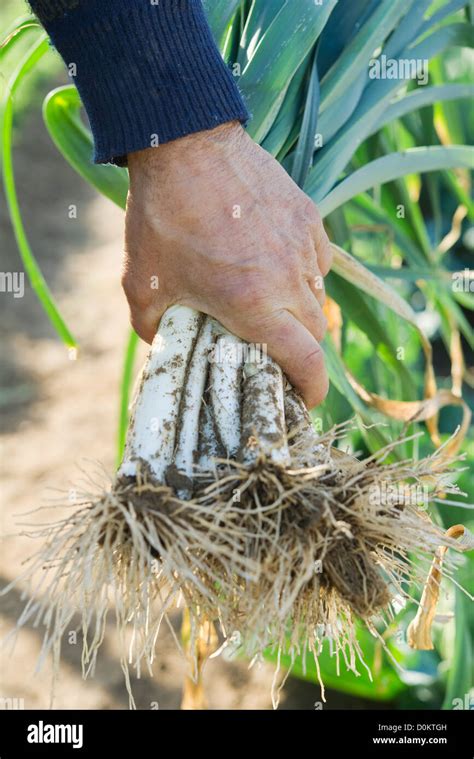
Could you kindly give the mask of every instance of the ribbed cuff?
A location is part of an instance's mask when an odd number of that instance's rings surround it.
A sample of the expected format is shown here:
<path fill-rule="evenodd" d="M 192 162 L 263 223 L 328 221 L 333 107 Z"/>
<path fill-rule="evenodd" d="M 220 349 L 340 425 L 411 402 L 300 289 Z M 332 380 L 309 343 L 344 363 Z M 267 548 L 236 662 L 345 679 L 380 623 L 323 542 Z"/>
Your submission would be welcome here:
<path fill-rule="evenodd" d="M 221 58 L 206 20 L 201 0 L 82 0 L 77 8 L 77 0 L 31 0 L 31 5 L 42 21 L 55 46 L 72 72 L 88 116 L 95 143 L 94 159 L 95 163 L 122 162 L 127 153 L 157 145 L 234 120 L 247 121 L 249 116 L 233 76 Z M 51 18 L 51 6 L 62 7 L 61 16 Z"/>

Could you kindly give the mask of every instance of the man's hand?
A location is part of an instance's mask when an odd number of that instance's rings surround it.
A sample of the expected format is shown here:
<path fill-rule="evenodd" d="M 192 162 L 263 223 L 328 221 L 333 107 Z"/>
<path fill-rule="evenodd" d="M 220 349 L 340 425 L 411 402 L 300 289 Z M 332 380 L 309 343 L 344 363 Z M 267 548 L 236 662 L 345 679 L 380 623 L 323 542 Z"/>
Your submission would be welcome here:
<path fill-rule="evenodd" d="M 316 208 L 276 161 L 250 139 L 239 123 L 230 124 L 129 155 L 130 188 L 126 219 L 126 249 L 122 282 L 130 306 L 132 326 L 144 340 L 151 343 L 162 315 L 170 305 L 177 303 L 202 311 L 216 318 L 228 329 L 248 342 L 266 344 L 269 353 L 279 364 L 310 407 L 320 404 L 327 392 L 328 382 L 320 343 L 327 327 L 322 309 L 325 297 L 323 279 L 332 264 L 329 242 Z"/>

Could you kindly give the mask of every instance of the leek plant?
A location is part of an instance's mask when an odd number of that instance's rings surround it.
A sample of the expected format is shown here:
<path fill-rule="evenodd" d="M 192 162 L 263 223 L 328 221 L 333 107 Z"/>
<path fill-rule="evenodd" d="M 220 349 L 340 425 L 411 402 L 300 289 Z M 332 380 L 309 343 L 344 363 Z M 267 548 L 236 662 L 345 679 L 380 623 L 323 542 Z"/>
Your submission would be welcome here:
<path fill-rule="evenodd" d="M 334 244 L 334 266 L 327 283 L 329 331 L 325 346 L 332 389 L 327 401 L 312 416 L 318 432 L 355 416 L 357 429 L 343 428 L 343 442 L 363 446 L 370 456 L 387 456 L 400 481 L 406 459 L 420 458 L 409 470 L 427 475 L 427 461 L 449 464 L 459 451 L 469 426 L 470 410 L 460 391 L 466 377 L 462 338 L 472 346 L 472 332 L 464 312 L 472 306 L 468 288 L 453 288 L 455 274 L 447 266 L 447 254 L 461 234 L 463 219 L 473 219 L 474 208 L 470 195 L 469 171 L 474 165 L 474 148 L 460 117 L 462 103 L 473 95 L 465 70 L 451 82 L 453 49 L 460 58 L 472 44 L 472 4 L 457 0 L 237 0 L 205 0 L 209 20 L 224 57 L 236 75 L 253 117 L 248 128 L 252 137 L 281 162 L 294 179 L 318 205 Z M 52 298 L 25 234 L 15 187 L 12 156 L 12 119 L 16 90 L 49 50 L 43 31 L 27 16 L 10 29 L 0 53 L 28 40 L 29 46 L 7 86 L 2 127 L 2 162 L 5 192 L 24 267 L 55 329 L 68 347 L 76 345 Z M 92 139 L 81 118 L 81 104 L 76 88 L 71 85 L 51 91 L 43 103 L 45 125 L 59 150 L 82 177 L 123 209 L 129 180 L 125 168 L 91 165 Z M 149 415 L 148 404 L 156 389 L 151 383 L 137 400 L 127 438 L 128 412 L 136 339 L 131 333 L 126 354 L 119 423 L 120 488 L 111 491 L 117 513 L 123 509 L 123 492 L 138 473 L 133 463 L 138 457 L 156 467 L 151 473 L 158 482 L 169 463 L 174 440 L 162 440 L 160 462 L 149 449 L 150 438 L 140 438 L 139 413 Z M 338 686 L 325 652 L 316 651 L 311 664 L 306 647 L 293 639 L 285 649 L 282 640 L 287 631 L 280 625 L 277 652 L 266 652 L 303 676 L 325 679 Z M 431 342 L 409 300 L 415 290 L 424 297 L 425 310 L 438 315 L 440 335 L 451 357 L 451 385 L 439 388 L 433 367 Z M 279 377 L 283 415 L 282 430 L 301 452 L 301 434 L 325 455 L 311 459 L 312 468 L 327 460 L 328 440 L 323 436 L 313 440 L 308 419 L 295 400 L 292 417 L 291 398 Z M 446 702 L 466 686 L 464 658 L 467 654 L 464 598 L 456 591 L 456 608 L 461 610 Z M 364 659 L 376 659 L 376 644 L 395 658 L 401 658 L 372 624 L 372 640 L 356 627 L 344 627 L 343 642 Z M 389 699 L 404 686 L 399 677 L 389 670 L 385 681 L 347 684 L 348 691 Z M 461 422 L 450 437 L 439 430 L 439 412 L 456 405 L 462 412 Z M 426 551 L 442 543 L 442 518 L 434 513 L 433 522 L 425 521 Z M 235 427 L 217 419 L 222 439 L 228 434 L 227 454 L 240 450 Z M 88 536 L 88 544 L 118 539 L 99 518 L 96 531 Z M 193 579 L 186 595 L 190 608 L 203 605 L 207 596 Z M 454 203 L 451 230 L 445 235 L 441 199 L 447 193 Z M 222 595 L 237 593 L 237 586 L 225 587 L 221 575 L 211 597 L 215 608 L 222 604 Z M 180 310 L 173 319 L 189 323 L 186 340 L 197 336 L 196 315 Z M 215 335 L 216 325 L 198 327 L 203 350 L 211 338 L 232 340 L 232 336 Z M 148 524 L 137 540 L 169 550 Z M 132 608 L 148 609 L 148 599 L 131 597 L 121 610 L 124 620 Z M 197 531 L 208 506 L 206 488 L 201 493 L 193 529 Z M 409 523 L 419 538 L 402 542 L 405 552 L 418 551 L 422 524 Z M 178 470 L 190 475 L 189 446 L 182 446 Z M 214 497 L 223 520 L 232 489 Z M 428 229 L 418 202 L 427 198 L 434 226 Z M 169 374 L 154 379 L 182 388 L 186 378 Z M 151 627 L 141 645 L 152 656 L 156 630 Z M 353 344 L 361 339 L 365 354 L 362 363 L 354 357 Z M 426 422 L 430 443 L 418 440 L 418 423 Z M 177 572 L 193 574 L 185 559 L 185 541 Z M 243 563 L 238 572 L 241 582 L 256 567 Z M 361 229 L 377 243 L 372 251 L 360 238 Z M 301 480 L 284 486 L 305 496 Z M 237 465 L 228 482 L 235 488 L 241 476 Z M 294 452 L 286 464 L 308 465 Z M 170 428 L 177 428 L 176 408 L 170 407 Z M 205 588 L 209 591 L 213 553 L 211 549 Z M 352 611 L 364 619 L 368 609 L 352 604 Z M 175 489 L 184 499 L 187 484 L 182 478 Z M 399 447 L 389 443 L 402 429 L 405 433 Z M 138 487 L 162 492 L 144 478 Z M 185 432 L 197 435 L 198 415 Z M 424 356 L 423 380 L 414 382 L 420 374 L 419 353 Z M 294 612 L 290 599 L 295 588 L 289 584 L 285 600 Z M 257 609 L 250 604 L 246 611 L 255 622 Z M 397 76 L 403 64 L 414 76 Z M 232 382 L 224 385 L 232 407 Z M 118 584 L 131 579 L 126 566 Z M 331 610 L 324 617 L 325 625 L 336 618 Z M 199 365 L 199 354 L 193 342 L 193 360 Z M 170 314 L 162 329 L 173 330 Z M 159 349 L 155 344 L 146 375 Z M 335 477 L 340 465 L 330 464 L 329 470 Z M 133 568 L 144 580 L 144 565 Z M 434 500 L 446 498 L 435 487 Z M 95 646 L 87 668 L 93 669 Z M 104 578 L 111 568 L 104 563 L 102 570 Z M 396 571 L 389 561 L 386 572 Z M 232 546 L 230 524 L 228 550 Z"/>

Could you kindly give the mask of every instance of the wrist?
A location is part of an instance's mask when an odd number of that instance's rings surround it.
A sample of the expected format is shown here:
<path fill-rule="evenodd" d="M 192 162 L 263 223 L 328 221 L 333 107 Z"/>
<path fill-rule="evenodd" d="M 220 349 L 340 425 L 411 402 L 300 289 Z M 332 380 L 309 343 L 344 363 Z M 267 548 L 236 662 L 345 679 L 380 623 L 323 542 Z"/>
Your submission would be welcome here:
<path fill-rule="evenodd" d="M 128 165 L 131 184 L 145 175 L 150 173 L 156 176 L 156 172 L 172 168 L 179 161 L 189 165 L 201 160 L 203 156 L 211 160 L 233 153 L 238 149 L 246 133 L 243 127 L 239 121 L 231 121 L 223 124 L 213 129 L 190 134 L 184 137 L 156 146 L 133 152 L 128 154 Z"/>

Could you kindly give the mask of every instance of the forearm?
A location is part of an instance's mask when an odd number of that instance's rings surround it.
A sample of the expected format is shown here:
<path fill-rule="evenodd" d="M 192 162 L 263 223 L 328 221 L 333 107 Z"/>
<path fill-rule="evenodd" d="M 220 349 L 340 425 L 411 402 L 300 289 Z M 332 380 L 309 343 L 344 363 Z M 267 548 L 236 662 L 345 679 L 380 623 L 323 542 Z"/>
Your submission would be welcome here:
<path fill-rule="evenodd" d="M 114 161 L 120 163 L 128 153 L 154 146 L 234 120 L 247 121 L 248 114 L 232 75 L 222 60 L 209 29 L 200 0 L 159 0 L 159 4 L 152 4 L 150 0 L 30 0 L 31 7 L 38 16 L 67 65 L 79 90 L 88 115 L 95 142 L 94 161 L 100 162 Z"/>

